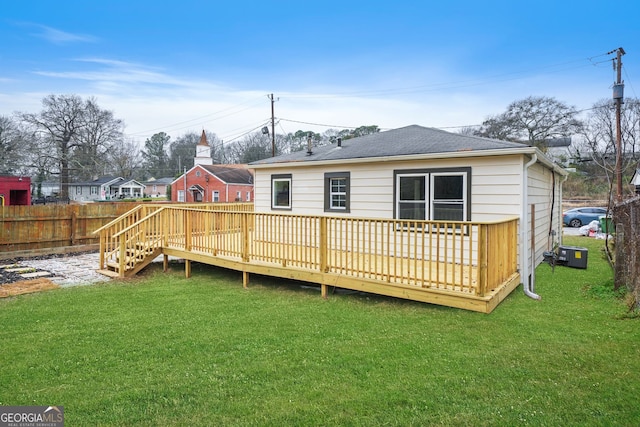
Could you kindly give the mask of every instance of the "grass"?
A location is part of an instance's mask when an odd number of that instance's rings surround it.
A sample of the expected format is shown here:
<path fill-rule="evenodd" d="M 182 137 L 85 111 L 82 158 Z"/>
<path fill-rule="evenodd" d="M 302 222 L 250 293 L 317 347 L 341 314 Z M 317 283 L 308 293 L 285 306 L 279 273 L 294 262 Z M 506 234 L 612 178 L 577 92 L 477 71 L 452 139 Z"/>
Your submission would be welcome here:
<path fill-rule="evenodd" d="M 490 315 L 370 295 L 338 293 L 323 301 L 318 291 L 287 282 L 253 276 L 249 290 L 243 290 L 239 274 L 195 264 L 192 279 L 185 279 L 178 265 L 168 275 L 153 268 L 136 280 L 60 290 L 0 300 L 0 359 L 3 365 L 0 381 L 0 405 L 63 405 L 68 425 L 275 425 L 358 425 L 536 425 L 541 426 L 640 425 L 640 320 L 626 314 L 626 305 L 613 291 L 611 270 L 599 253 L 604 241 L 577 237 L 565 239 L 565 244 L 588 247 L 588 270 L 542 265 L 536 271 L 539 302 L 525 297 L 519 287 Z"/>

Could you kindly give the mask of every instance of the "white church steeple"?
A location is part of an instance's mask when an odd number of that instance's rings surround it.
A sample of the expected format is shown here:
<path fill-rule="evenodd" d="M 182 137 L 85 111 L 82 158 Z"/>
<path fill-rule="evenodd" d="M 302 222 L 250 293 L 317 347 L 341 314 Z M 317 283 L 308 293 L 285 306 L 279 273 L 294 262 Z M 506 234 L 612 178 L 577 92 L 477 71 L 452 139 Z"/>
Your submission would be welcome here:
<path fill-rule="evenodd" d="M 213 165 L 213 160 L 211 156 L 211 149 L 207 141 L 206 135 L 203 129 L 200 140 L 196 147 L 196 155 L 194 159 L 194 165 Z"/>

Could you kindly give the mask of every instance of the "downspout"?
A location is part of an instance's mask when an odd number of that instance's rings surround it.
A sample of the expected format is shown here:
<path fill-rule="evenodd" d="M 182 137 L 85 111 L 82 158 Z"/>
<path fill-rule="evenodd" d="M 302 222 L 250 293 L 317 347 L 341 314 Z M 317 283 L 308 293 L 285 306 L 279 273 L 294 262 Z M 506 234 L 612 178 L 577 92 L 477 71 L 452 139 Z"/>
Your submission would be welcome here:
<path fill-rule="evenodd" d="M 526 295 L 533 299 L 540 300 L 541 296 L 538 295 L 533 291 L 535 278 L 533 270 L 531 273 L 531 281 L 529 281 L 529 272 L 528 255 L 529 247 L 527 243 L 528 229 L 528 168 L 537 162 L 537 154 L 534 153 L 531 160 L 524 165 L 523 176 L 523 198 L 520 230 L 521 238 L 521 274 L 523 286 L 523 290 Z M 536 254 L 532 254 L 532 260 L 535 255 Z"/>

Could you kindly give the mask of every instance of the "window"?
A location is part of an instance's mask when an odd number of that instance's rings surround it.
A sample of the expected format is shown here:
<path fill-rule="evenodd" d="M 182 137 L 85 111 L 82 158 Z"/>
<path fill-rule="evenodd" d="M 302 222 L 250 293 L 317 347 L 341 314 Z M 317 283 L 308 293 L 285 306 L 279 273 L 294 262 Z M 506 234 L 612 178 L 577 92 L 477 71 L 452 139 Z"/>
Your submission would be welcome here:
<path fill-rule="evenodd" d="M 93 195 L 97 195 L 98 193 L 98 187 L 96 186 L 91 186 L 90 189 L 90 194 Z"/>
<path fill-rule="evenodd" d="M 470 184 L 471 168 L 457 168 L 455 169 L 443 169 L 398 171 L 394 172 L 396 185 L 395 191 L 396 197 L 395 217 L 399 219 L 456 221 L 470 220 Z"/>
<path fill-rule="evenodd" d="M 80 186 L 76 186 L 76 194 L 81 195 L 82 193 L 82 187 Z"/>
<path fill-rule="evenodd" d="M 235 201 L 239 202 L 243 200 L 242 199 L 241 191 L 237 191 L 236 196 L 236 197 Z"/>
<path fill-rule="evenodd" d="M 177 201 L 180 202 L 184 202 L 185 200 L 185 191 L 183 190 L 178 190 L 177 193 Z"/>
<path fill-rule="evenodd" d="M 197 176 L 195 177 L 199 177 L 201 176 L 201 172 L 199 171 L 200 170 L 196 171 L 195 175 Z"/>
<path fill-rule="evenodd" d="M 324 178 L 324 207 L 325 212 L 337 211 L 338 212 L 350 212 L 350 172 L 339 172 L 337 173 L 325 173 Z"/>
<path fill-rule="evenodd" d="M 249 202 L 251 201 L 251 193 L 252 192 L 248 191 L 246 193 L 246 201 Z"/>
<path fill-rule="evenodd" d="M 291 203 L 291 192 L 292 174 L 279 174 L 277 175 L 272 175 L 272 209 L 285 209 L 289 210 L 292 208 Z"/>
<path fill-rule="evenodd" d="M 219 191 L 213 191 L 213 196 L 212 198 L 213 202 L 219 202 L 220 200 L 220 196 Z"/>

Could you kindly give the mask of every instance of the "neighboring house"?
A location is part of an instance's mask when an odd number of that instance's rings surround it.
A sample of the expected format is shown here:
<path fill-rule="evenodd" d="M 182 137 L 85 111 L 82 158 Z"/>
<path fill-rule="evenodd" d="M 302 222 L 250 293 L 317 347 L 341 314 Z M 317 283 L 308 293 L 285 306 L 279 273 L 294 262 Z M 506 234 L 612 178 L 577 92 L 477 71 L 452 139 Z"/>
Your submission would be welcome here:
<path fill-rule="evenodd" d="M 173 182 L 174 178 L 169 177 L 167 178 L 151 179 L 143 183 L 146 187 L 144 192 L 145 196 L 154 198 L 163 197 L 167 197 L 167 187 Z"/>
<path fill-rule="evenodd" d="M 295 214 L 342 216 L 375 218 L 468 221 L 494 221 L 519 216 L 519 269 L 522 279 L 529 278 L 525 292 L 530 296 L 537 297 L 533 291 L 533 269 L 543 260 L 543 253 L 552 249 L 562 235 L 562 182 L 567 173 L 536 148 L 517 143 L 458 134 L 413 125 L 407 127 L 368 135 L 320 147 L 262 160 L 249 164 L 254 169 L 256 196 L 254 201 L 256 212 L 279 212 Z"/>
<path fill-rule="evenodd" d="M 31 180 L 29 177 L 21 176 L 0 176 L 0 206 L 19 205 L 31 205 L 31 193 L 30 195 Z"/>
<path fill-rule="evenodd" d="M 140 198 L 144 195 L 145 185 L 135 180 L 118 177 L 109 176 L 100 178 L 90 182 L 70 183 L 68 189 L 70 200 L 79 201 L 94 201 L 115 200 L 127 198 Z"/>
<path fill-rule="evenodd" d="M 194 159 L 194 166 L 184 174 L 174 180 L 171 184 L 171 200 L 179 202 L 253 202 L 253 175 L 246 165 L 213 165 L 210 147 L 207 142 L 206 135 L 203 130 L 201 138 L 196 147 L 196 155 Z"/>

